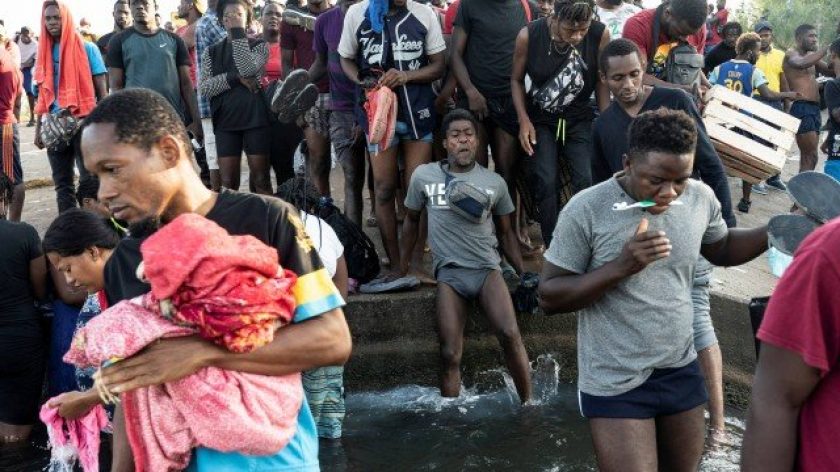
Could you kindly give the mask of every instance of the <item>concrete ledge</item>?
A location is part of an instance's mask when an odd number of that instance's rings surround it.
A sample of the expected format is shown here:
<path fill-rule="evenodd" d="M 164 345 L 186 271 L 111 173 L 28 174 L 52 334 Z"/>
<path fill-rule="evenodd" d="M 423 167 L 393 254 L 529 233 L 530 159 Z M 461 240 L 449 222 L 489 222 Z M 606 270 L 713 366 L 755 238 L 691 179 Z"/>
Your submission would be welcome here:
<path fill-rule="evenodd" d="M 437 385 L 439 369 L 439 347 L 436 328 L 435 289 L 423 289 L 418 291 L 386 295 L 361 295 L 352 297 L 346 311 L 354 342 L 353 355 L 346 367 L 345 380 L 348 389 L 359 390 L 384 389 L 403 384 Z M 744 408 L 748 400 L 755 362 L 753 338 L 746 301 L 712 291 L 711 299 L 712 315 L 724 357 L 724 377 L 727 389 L 727 402 L 732 406 Z M 550 354 L 561 363 L 560 379 L 567 382 L 575 382 L 577 375 L 576 356 L 576 318 L 572 315 L 546 316 L 542 314 L 530 315 L 519 314 L 518 321 L 531 361 L 541 354 Z M 475 308 L 467 322 L 463 369 L 465 383 L 470 384 L 477 373 L 503 366 L 502 352 L 496 339 L 484 319 Z"/>

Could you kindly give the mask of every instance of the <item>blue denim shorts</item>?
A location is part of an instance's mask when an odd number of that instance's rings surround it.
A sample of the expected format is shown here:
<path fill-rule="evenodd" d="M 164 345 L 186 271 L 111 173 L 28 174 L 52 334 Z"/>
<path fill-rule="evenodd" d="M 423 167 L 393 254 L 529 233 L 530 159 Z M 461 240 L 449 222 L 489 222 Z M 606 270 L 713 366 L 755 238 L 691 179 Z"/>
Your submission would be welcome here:
<path fill-rule="evenodd" d="M 418 140 L 414 140 L 410 129 L 407 123 L 400 121 L 396 121 L 395 132 L 389 144 L 389 148 L 396 146 L 402 141 L 418 141 L 428 143 L 433 143 L 433 134 L 429 133 L 422 137 Z M 379 153 L 379 145 L 376 143 L 372 143 L 368 142 L 368 151 L 373 154 Z"/>

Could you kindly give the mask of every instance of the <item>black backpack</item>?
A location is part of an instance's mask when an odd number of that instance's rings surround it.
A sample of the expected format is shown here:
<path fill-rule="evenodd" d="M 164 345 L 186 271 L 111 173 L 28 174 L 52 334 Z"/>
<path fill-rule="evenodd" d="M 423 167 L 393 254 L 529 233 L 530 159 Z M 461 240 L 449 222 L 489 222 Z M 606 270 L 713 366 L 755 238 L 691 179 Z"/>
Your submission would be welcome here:
<path fill-rule="evenodd" d="M 665 61 L 660 79 L 673 84 L 699 86 L 705 57 L 697 51 L 694 47 L 685 41 L 681 41 L 678 45 L 671 48 Z M 662 5 L 657 8 L 653 25 L 651 46 L 648 52 L 648 73 L 654 73 L 654 56 L 659 44 L 660 22 L 663 9 Z"/>
<path fill-rule="evenodd" d="M 371 281 L 379 274 L 380 270 L 379 258 L 375 246 L 360 227 L 350 220 L 331 202 L 322 199 L 318 207 L 317 216 L 326 221 L 335 232 L 338 238 L 344 247 L 344 255 L 348 270 L 348 276 L 363 284 Z"/>

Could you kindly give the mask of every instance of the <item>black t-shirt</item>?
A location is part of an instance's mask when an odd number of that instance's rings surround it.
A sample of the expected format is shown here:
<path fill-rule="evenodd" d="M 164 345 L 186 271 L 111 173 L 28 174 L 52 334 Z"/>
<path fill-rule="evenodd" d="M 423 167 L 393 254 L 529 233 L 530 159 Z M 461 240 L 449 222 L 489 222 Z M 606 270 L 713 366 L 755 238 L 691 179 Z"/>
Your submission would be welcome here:
<path fill-rule="evenodd" d="M 108 48 L 111 38 L 117 33 L 113 31 L 106 34 L 101 37 L 96 43 L 97 47 L 98 47 L 103 58 L 107 58 L 109 47 Z"/>
<path fill-rule="evenodd" d="M 833 119 L 832 112 L 836 109 L 840 108 L 840 78 L 835 78 L 825 84 L 824 93 L 825 102 L 829 113 L 828 126 L 828 139 L 829 159 L 834 160 L 840 159 L 840 121 Z"/>
<path fill-rule="evenodd" d="M 583 88 L 562 114 L 562 118 L 573 122 L 594 120 L 594 112 L 590 104 L 590 98 L 599 79 L 598 68 L 598 57 L 600 41 L 605 29 L 605 25 L 597 21 L 593 21 L 586 35 L 576 48 L 587 68 L 583 73 L 584 83 Z M 547 82 L 554 79 L 561 67 L 565 65 L 569 54 L 560 55 L 551 43 L 549 24 L 546 18 L 539 18 L 528 25 L 529 37 L 526 70 L 527 75 L 531 78 L 534 87 L 540 87 Z M 549 113 L 536 106 L 530 98 L 527 101 L 529 117 L 534 124 L 543 124 L 556 127 L 561 115 Z"/>
<path fill-rule="evenodd" d="M 729 46 L 725 43 L 722 42 L 713 48 L 705 57 L 703 72 L 708 75 L 712 71 L 718 66 L 728 61 L 733 60 L 737 56 L 735 48 Z"/>
<path fill-rule="evenodd" d="M 224 131 L 239 131 L 267 127 L 269 123 L 268 119 L 269 113 L 263 93 L 253 93 L 240 83 L 237 78 L 230 89 L 211 97 L 210 102 L 214 129 Z M 229 37 L 213 45 L 209 49 L 212 76 L 223 74 L 239 74 L 234 58 L 235 50 L 230 39 L 245 39 L 245 31 L 241 29 L 234 29 Z M 266 48 L 263 40 L 248 39 L 251 52 L 259 47 Z"/>
<path fill-rule="evenodd" d="M 464 58 L 472 83 L 483 96 L 490 98 L 509 97 L 513 55 L 516 38 L 519 32 L 527 23 L 526 11 L 523 7 L 523 0 L 461 0 L 454 25 L 462 28 L 468 36 Z M 539 7 L 529 0 L 531 20 L 538 18 Z"/>
<path fill-rule="evenodd" d="M 41 242 L 36 230 L 30 224 L 0 220 L 0 277 L 0 323 L 30 320 L 37 318 L 37 312 L 34 305 L 34 296 L 31 289 L 30 280 L 30 262 L 42 255 Z"/>
<path fill-rule="evenodd" d="M 707 133 L 699 112 L 690 96 L 682 90 L 659 87 L 654 87 L 639 113 L 662 108 L 684 111 L 695 120 L 698 130 L 698 140 L 695 154 L 694 169 L 694 176 L 701 179 L 712 188 L 721 204 L 723 217 L 729 227 L 735 226 L 735 219 L 731 206 L 731 198 L 727 178 L 721 162 Z M 628 149 L 628 131 L 633 119 L 614 100 L 607 109 L 603 111 L 595 121 L 593 129 L 592 175 L 594 183 L 599 183 L 608 179 L 623 168 L 623 157 Z"/>
<path fill-rule="evenodd" d="M 337 291 L 332 284 L 314 247 L 307 234 L 295 208 L 278 198 L 223 190 L 218 196 L 216 203 L 206 216 L 233 235 L 251 235 L 278 250 L 280 265 L 298 275 L 295 297 L 298 306 L 295 312 L 296 321 L 325 312 L 342 304 L 336 304 Z M 107 262 L 104 270 L 106 295 L 111 305 L 123 300 L 133 298 L 151 291 L 150 287 L 136 278 L 136 269 L 142 259 L 140 250 L 141 240 L 129 237 L 122 240 Z"/>

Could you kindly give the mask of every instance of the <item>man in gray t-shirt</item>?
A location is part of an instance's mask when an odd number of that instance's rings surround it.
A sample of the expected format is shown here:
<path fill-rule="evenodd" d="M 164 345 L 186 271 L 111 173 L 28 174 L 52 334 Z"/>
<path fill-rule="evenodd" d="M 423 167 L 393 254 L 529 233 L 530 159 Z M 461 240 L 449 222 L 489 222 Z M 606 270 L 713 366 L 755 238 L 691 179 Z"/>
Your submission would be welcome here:
<path fill-rule="evenodd" d="M 714 193 L 708 186 L 691 178 L 697 134 L 694 122 L 685 112 L 661 109 L 640 114 L 631 125 L 624 172 L 575 196 L 561 212 L 544 265 L 540 290 L 542 306 L 547 313 L 578 312 L 578 363 L 581 413 L 589 419 L 600 469 L 607 470 L 645 470 L 652 469 L 667 470 L 696 470 L 703 448 L 703 406 L 708 398 L 693 346 L 691 289 L 699 253 L 718 266 L 740 265 L 760 255 L 767 247 L 766 227 L 748 230 L 727 229 Z M 646 201 L 653 205 L 644 209 L 632 206 Z"/>
<path fill-rule="evenodd" d="M 145 88 L 153 90 L 164 96 L 179 114 L 184 122 L 189 124 L 188 129 L 199 142 L 203 142 L 203 132 L 194 89 L 189 75 L 191 60 L 184 41 L 178 36 L 159 27 L 154 19 L 157 8 L 156 0 L 132 0 L 130 6 L 134 22 L 133 26 L 115 35 L 110 41 L 107 62 L 111 90 L 120 90 L 124 88 Z"/>
<path fill-rule="evenodd" d="M 443 370 L 440 387 L 442 396 L 457 397 L 460 392 L 460 361 L 463 348 L 463 335 L 469 302 L 477 299 L 502 344 L 507 365 L 523 404 L 530 398 L 531 389 L 529 361 L 518 328 L 511 296 L 501 275 L 497 240 L 501 243 L 504 253 L 523 281 L 534 280 L 537 275 L 524 273 L 517 239 L 512 229 L 511 216 L 515 209 L 503 178 L 474 162 L 478 144 L 476 119 L 467 110 L 454 110 L 443 119 L 444 144 L 448 157 L 446 162 L 425 164 L 417 168 L 412 176 L 405 199 L 406 215 L 403 230 L 403 247 L 410 251 L 416 243 L 418 225 L 422 209 L 426 207 L 428 218 L 428 238 L 434 259 L 434 271 L 437 282 L 437 312 Z M 465 195 L 472 195 L 468 201 L 460 199 Z M 462 189 L 458 195 L 451 193 L 457 188 Z M 404 266 L 411 257 L 403 257 Z"/>

